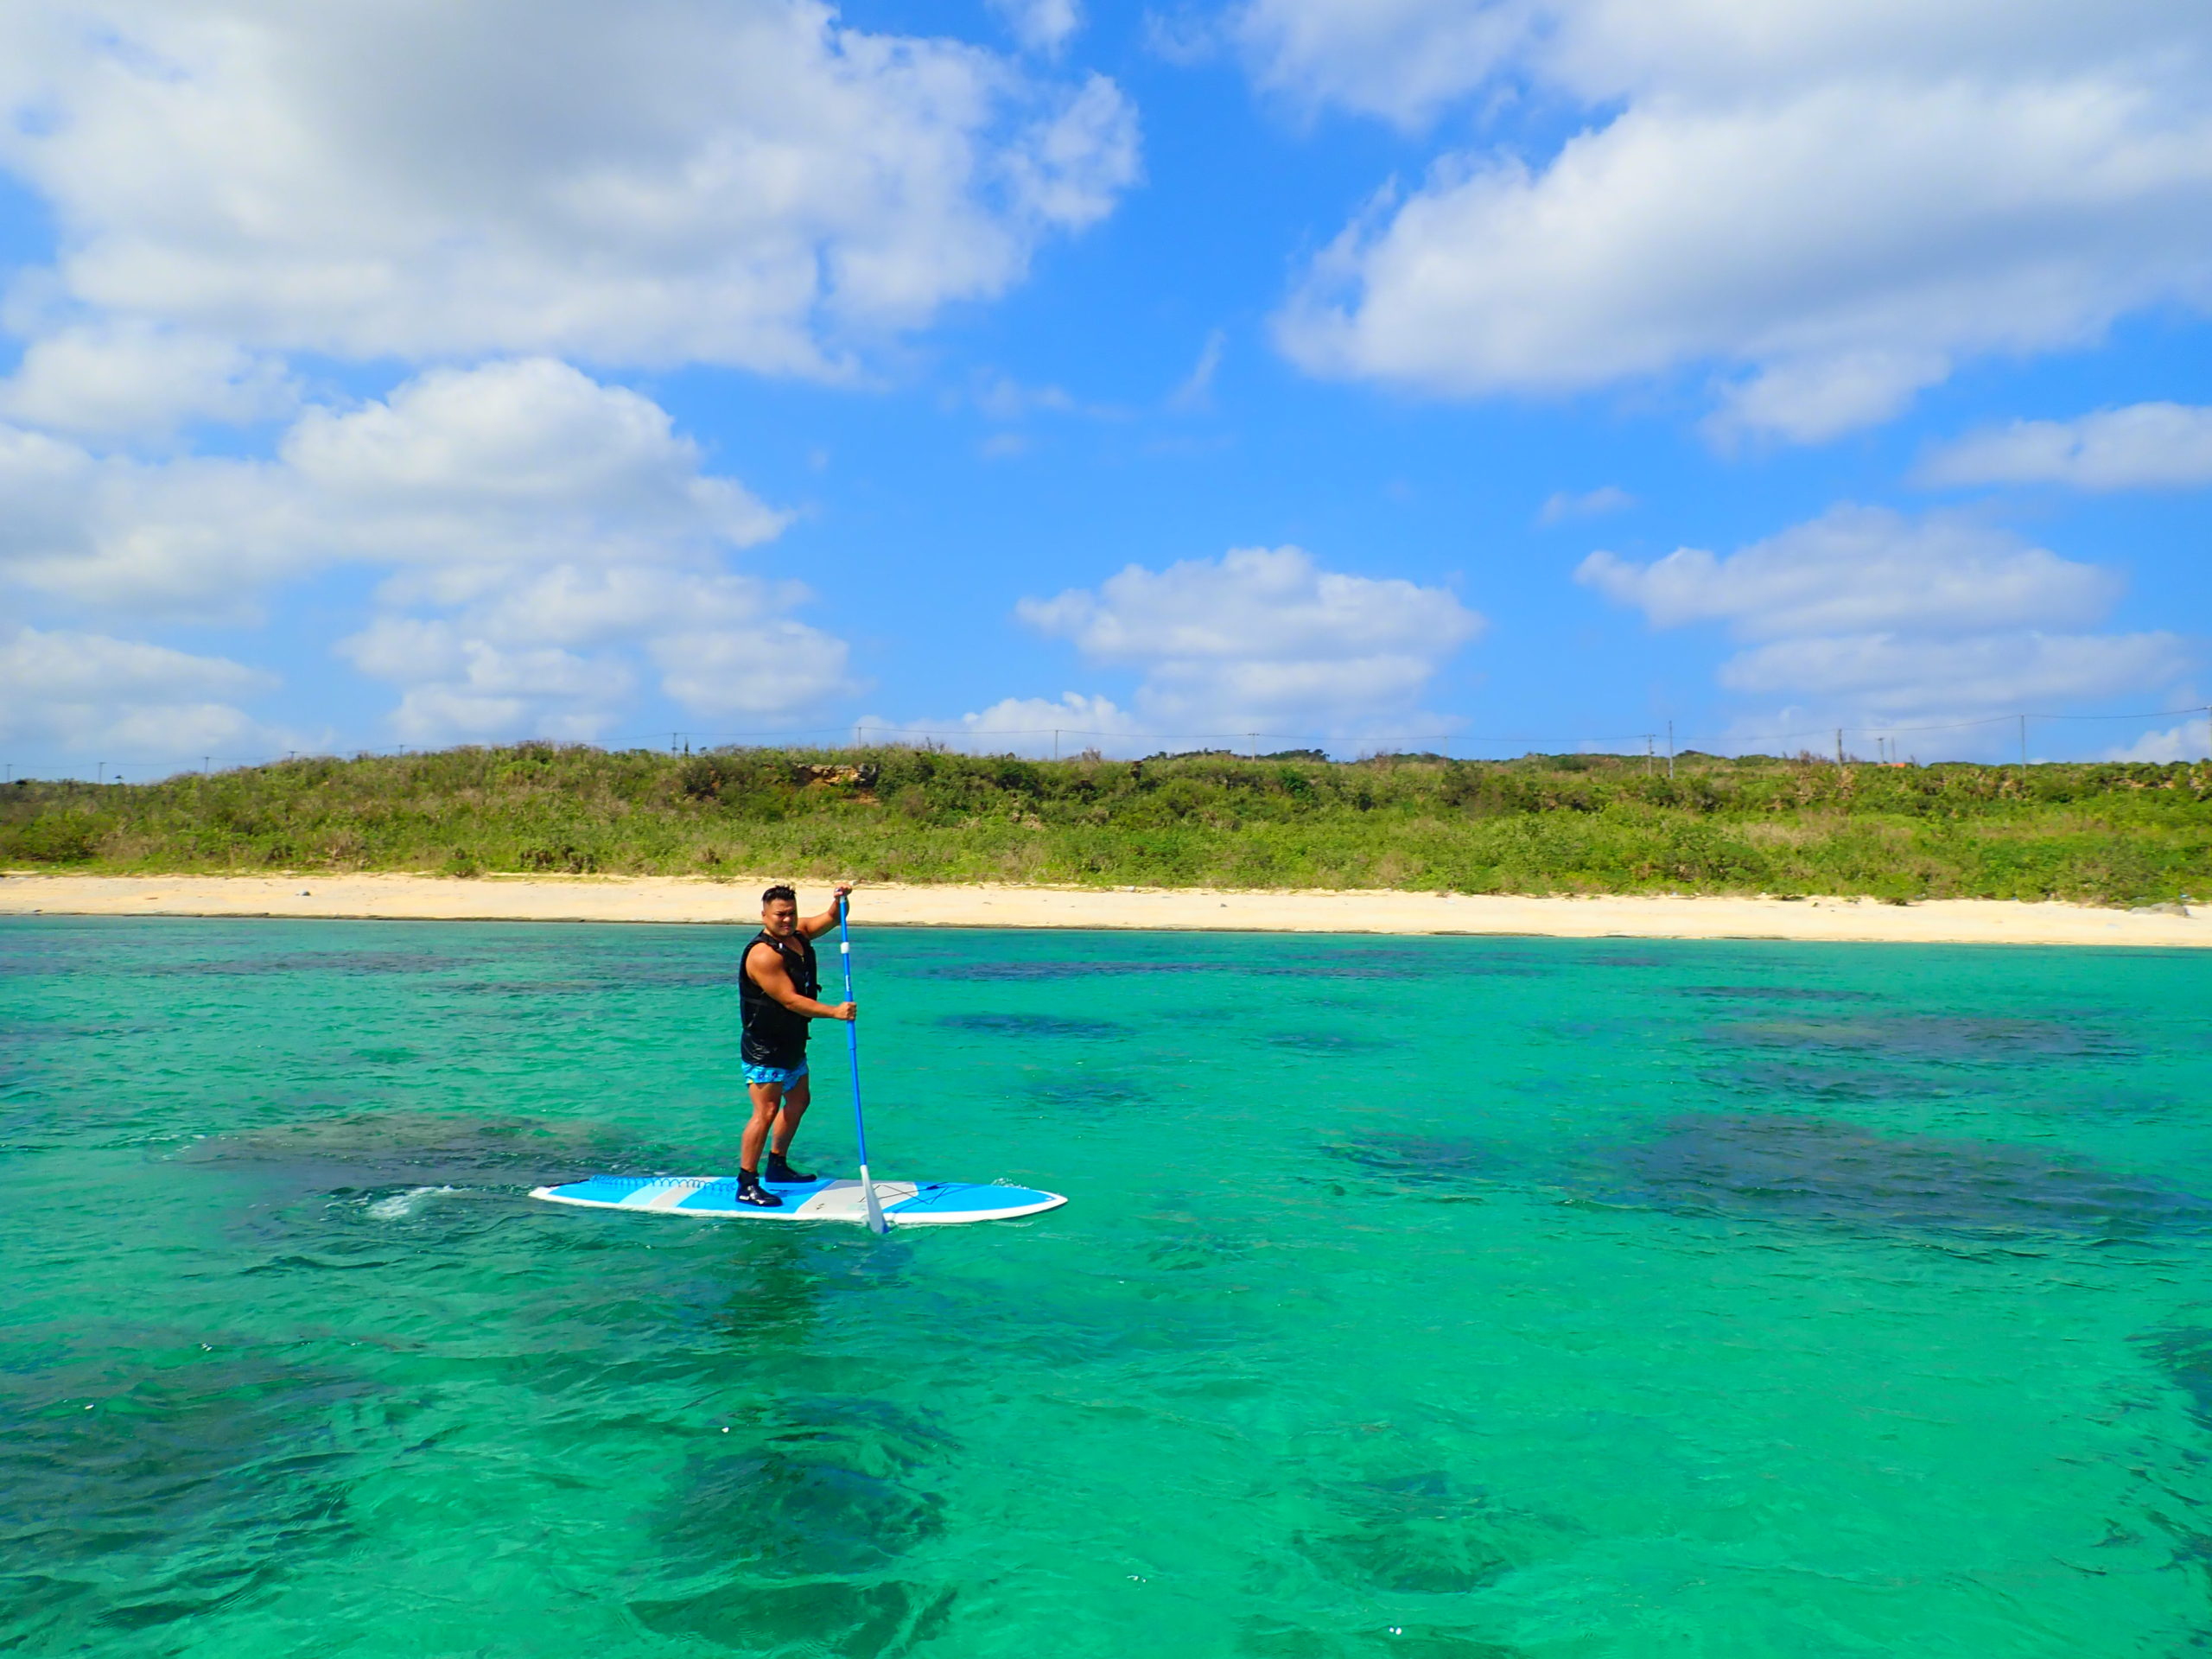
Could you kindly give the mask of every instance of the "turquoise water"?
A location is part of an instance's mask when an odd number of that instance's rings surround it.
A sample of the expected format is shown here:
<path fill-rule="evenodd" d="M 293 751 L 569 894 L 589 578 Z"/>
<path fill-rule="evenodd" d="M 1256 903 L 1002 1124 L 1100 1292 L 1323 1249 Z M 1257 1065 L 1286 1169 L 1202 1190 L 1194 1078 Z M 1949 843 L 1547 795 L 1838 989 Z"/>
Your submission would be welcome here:
<path fill-rule="evenodd" d="M 1073 1200 L 1033 1220 L 907 1234 L 595 1214 L 531 1202 L 528 1186 L 588 1172 L 728 1169 L 737 1123 L 728 929 L 23 919 L 0 923 L 0 1650 L 50 1654 L 1227 1656 L 1232 1659 L 1688 1655 L 2168 1656 L 2212 1643 L 2212 959 L 2178 953 L 1718 944 L 865 931 L 856 942 L 877 1173 L 1031 1183 Z M 798 1161 L 849 1160 L 842 1042 L 816 1044 L 822 1098 Z"/>

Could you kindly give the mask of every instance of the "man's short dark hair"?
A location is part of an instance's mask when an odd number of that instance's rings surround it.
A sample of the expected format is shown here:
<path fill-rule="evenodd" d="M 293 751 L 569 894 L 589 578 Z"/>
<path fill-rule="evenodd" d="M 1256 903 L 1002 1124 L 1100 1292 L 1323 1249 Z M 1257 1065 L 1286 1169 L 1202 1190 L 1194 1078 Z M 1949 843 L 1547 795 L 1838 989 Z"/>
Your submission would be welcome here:
<path fill-rule="evenodd" d="M 789 886 L 779 884 L 769 887 L 764 891 L 761 900 L 764 910 L 767 906 L 779 901 L 789 901 L 796 905 L 797 898 L 794 889 Z"/>

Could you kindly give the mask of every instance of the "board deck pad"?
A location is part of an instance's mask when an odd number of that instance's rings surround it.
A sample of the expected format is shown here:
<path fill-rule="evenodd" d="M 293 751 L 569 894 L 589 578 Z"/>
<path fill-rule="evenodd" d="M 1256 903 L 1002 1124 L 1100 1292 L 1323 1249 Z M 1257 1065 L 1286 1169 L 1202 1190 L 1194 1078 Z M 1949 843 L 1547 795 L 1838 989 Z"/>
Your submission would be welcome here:
<path fill-rule="evenodd" d="M 594 1175 L 582 1180 L 535 1188 L 530 1196 L 544 1201 L 595 1208 L 702 1217 L 772 1221 L 823 1220 L 866 1223 L 865 1202 L 860 1181 L 822 1177 L 803 1183 L 763 1182 L 785 1200 L 782 1207 L 772 1209 L 738 1204 L 733 1176 L 640 1177 Z M 1065 1205 L 1063 1196 L 1021 1186 L 944 1182 L 922 1183 L 877 1180 L 873 1185 L 886 1220 L 894 1225 L 957 1224 L 1029 1216 Z"/>

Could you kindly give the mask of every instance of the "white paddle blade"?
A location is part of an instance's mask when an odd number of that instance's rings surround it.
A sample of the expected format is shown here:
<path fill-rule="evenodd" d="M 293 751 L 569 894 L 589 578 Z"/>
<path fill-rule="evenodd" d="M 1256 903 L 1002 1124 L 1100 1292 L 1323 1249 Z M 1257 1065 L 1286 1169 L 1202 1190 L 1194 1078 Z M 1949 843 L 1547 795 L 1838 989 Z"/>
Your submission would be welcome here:
<path fill-rule="evenodd" d="M 868 1227 L 874 1233 L 880 1236 L 887 1235 L 888 1226 L 887 1221 L 880 1205 L 875 1190 L 864 1165 L 859 1173 L 862 1188 Z"/>

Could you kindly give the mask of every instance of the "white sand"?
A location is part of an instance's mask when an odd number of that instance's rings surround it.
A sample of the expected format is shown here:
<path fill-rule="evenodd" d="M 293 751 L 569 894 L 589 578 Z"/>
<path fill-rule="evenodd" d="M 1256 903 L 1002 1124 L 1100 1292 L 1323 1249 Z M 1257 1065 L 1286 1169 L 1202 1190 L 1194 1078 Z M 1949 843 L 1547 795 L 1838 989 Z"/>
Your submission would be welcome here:
<path fill-rule="evenodd" d="M 2065 904 L 1945 899 L 1897 906 L 1869 899 L 1662 897 L 1530 898 L 1378 892 L 1276 892 L 1071 888 L 974 885 L 863 886 L 855 898 L 855 919 L 877 925 L 1594 937 L 2178 946 L 2212 944 L 2212 919 Z M 124 878 L 10 874 L 0 879 L 0 913 L 756 924 L 763 879 L 488 877 L 472 880 L 390 874 Z M 803 907 L 826 903 L 825 885 L 801 887 Z"/>

